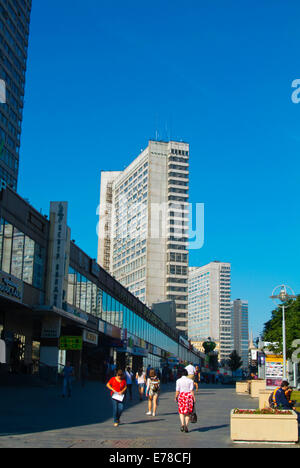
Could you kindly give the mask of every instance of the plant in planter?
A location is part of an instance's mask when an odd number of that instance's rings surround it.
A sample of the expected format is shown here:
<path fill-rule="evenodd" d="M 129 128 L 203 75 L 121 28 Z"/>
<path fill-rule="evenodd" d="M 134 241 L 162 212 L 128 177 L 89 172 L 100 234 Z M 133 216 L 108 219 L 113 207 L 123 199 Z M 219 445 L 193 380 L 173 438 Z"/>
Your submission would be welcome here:
<path fill-rule="evenodd" d="M 298 420 L 297 413 L 292 410 L 273 409 L 269 408 L 259 409 L 241 409 L 237 408 L 231 411 L 231 439 L 234 441 L 243 441 L 256 442 L 260 441 L 271 442 L 279 442 L 294 443 L 298 441 Z"/>
<path fill-rule="evenodd" d="M 288 410 L 284 410 L 268 408 L 263 408 L 265 409 L 249 409 L 251 410 L 243 409 L 237 409 L 233 410 L 233 414 L 239 414 L 258 415 L 292 415 L 294 411 Z"/>

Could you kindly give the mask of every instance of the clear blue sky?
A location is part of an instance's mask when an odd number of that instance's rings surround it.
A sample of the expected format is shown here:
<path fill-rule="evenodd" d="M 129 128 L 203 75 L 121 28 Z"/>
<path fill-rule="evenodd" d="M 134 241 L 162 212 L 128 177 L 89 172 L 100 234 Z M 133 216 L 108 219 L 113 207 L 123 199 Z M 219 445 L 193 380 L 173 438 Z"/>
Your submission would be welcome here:
<path fill-rule="evenodd" d="M 258 2 L 231 0 L 188 0 L 115 1 L 85 0 L 34 0 L 32 15 L 20 165 L 19 192 L 39 210 L 48 213 L 50 200 L 69 200 L 69 224 L 72 230 L 72 237 L 91 257 L 96 257 L 97 247 L 96 228 L 100 170 L 122 170 L 154 136 L 157 128 L 161 138 L 183 139 L 191 144 L 191 202 L 205 203 L 205 246 L 200 250 L 191 252 L 191 265 L 202 265 L 212 260 L 232 262 L 232 298 L 249 299 L 250 327 L 257 335 L 270 317 L 273 304 L 269 298 L 275 285 L 286 283 L 300 293 L 299 264 L 300 214 L 299 210 L 300 136 L 300 106 L 292 103 L 292 81 L 300 77 L 300 5 L 298 0 L 262 0 Z"/>

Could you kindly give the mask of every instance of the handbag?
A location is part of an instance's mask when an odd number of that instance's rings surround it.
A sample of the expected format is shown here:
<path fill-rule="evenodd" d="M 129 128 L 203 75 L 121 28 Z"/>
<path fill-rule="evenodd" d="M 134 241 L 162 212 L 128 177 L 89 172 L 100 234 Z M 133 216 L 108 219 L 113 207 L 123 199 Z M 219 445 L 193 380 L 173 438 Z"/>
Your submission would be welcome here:
<path fill-rule="evenodd" d="M 197 414 L 195 409 L 195 405 L 194 405 L 192 414 L 191 414 L 190 418 L 190 422 L 194 424 L 197 423 L 198 417 L 197 419 Z"/>

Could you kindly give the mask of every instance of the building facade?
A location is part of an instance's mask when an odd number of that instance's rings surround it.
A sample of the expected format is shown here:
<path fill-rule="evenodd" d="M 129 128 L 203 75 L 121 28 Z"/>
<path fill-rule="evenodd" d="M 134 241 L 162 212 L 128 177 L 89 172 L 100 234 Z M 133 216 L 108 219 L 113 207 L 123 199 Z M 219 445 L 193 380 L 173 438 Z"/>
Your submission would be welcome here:
<path fill-rule="evenodd" d="M 181 142 L 172 142 L 150 141 L 148 146 L 123 172 L 101 172 L 100 209 L 98 263 L 109 272 L 139 299 L 150 307 L 153 303 L 174 300 L 176 304 L 176 328 L 187 334 L 188 298 L 188 246 L 189 212 L 189 144 Z"/>
<path fill-rule="evenodd" d="M 237 299 L 232 302 L 232 328 L 233 346 L 242 359 L 243 363 L 243 369 L 248 369 L 249 365 L 249 329 L 248 306 L 248 301 Z"/>
<path fill-rule="evenodd" d="M 25 84 L 25 78 L 29 33 L 31 6 L 31 0 L 0 0 L 0 76 L 1 88 L 0 113 L 0 183 L 5 186 L 6 184 L 16 191 L 18 176 L 21 129 L 24 102 Z"/>
<path fill-rule="evenodd" d="M 171 328 L 151 310 L 70 240 L 70 229 L 67 222 L 68 206 L 66 202 L 51 203 L 49 219 L 41 214 L 8 187 L 0 192 L 0 337 L 6 348 L 6 363 L 1 365 L 0 371 L 36 373 L 56 376 L 67 359 L 71 361 L 79 376 L 83 360 L 88 363 L 90 375 L 105 377 L 104 362 L 114 362 L 119 368 L 129 364 L 134 369 L 148 364 L 159 369 L 171 359 L 184 362 L 190 360 L 196 363 L 201 362 L 201 355 L 180 340 L 179 332 Z"/>
<path fill-rule="evenodd" d="M 197 343 L 201 343 L 209 338 L 216 342 L 219 355 L 219 360 L 228 359 L 232 349 L 231 322 L 231 267 L 230 263 L 212 262 L 207 265 L 200 267 L 189 267 L 189 285 L 188 289 L 189 293 L 188 318 L 188 336 L 191 341 Z"/>

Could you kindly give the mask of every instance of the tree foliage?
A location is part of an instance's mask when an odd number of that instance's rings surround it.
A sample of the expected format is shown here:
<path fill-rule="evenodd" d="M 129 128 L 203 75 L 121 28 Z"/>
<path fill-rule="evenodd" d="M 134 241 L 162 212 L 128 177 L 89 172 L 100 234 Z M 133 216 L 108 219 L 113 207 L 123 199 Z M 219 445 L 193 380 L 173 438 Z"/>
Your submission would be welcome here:
<path fill-rule="evenodd" d="M 300 296 L 298 296 L 296 300 L 287 302 L 285 309 L 286 331 L 287 356 L 289 359 L 295 350 L 292 346 L 293 341 L 300 338 Z M 282 318 L 283 318 L 282 307 L 279 307 L 273 311 L 271 320 L 265 323 L 263 335 L 263 340 L 269 342 L 278 344 L 269 348 L 272 352 L 283 353 L 283 341 Z"/>
<path fill-rule="evenodd" d="M 234 350 L 230 355 L 228 365 L 232 372 L 234 372 L 236 371 L 242 366 L 243 362 L 236 350 Z"/>
<path fill-rule="evenodd" d="M 205 351 L 205 354 L 208 354 L 214 351 L 216 347 L 216 343 L 210 340 L 207 341 L 202 344 L 204 345 L 202 345 Z"/>

